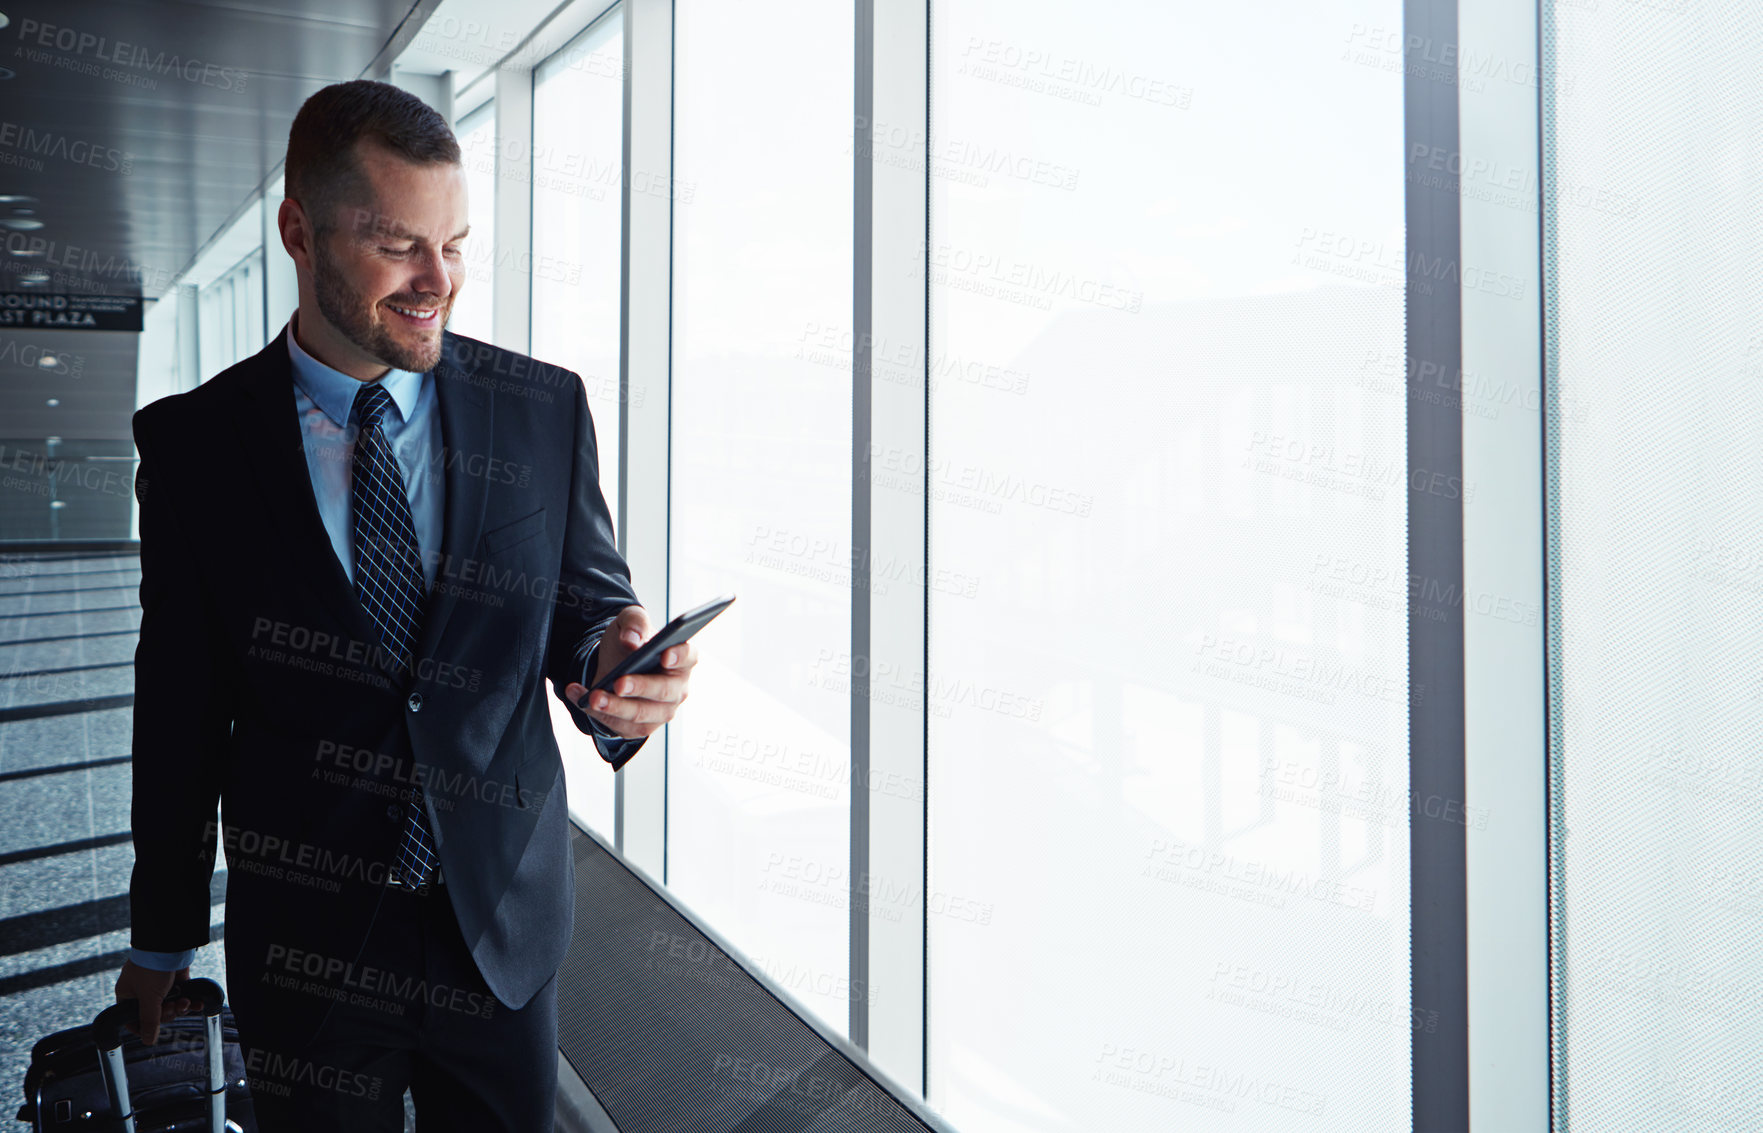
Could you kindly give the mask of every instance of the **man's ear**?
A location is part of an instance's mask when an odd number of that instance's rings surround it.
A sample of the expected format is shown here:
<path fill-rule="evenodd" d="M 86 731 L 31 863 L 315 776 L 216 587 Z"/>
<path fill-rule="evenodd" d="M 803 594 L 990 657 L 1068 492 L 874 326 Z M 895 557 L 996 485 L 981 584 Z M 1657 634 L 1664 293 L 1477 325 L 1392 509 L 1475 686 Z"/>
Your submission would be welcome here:
<path fill-rule="evenodd" d="M 316 233 L 302 205 L 292 198 L 284 198 L 278 210 L 277 225 L 285 251 L 294 260 L 296 267 L 310 275 L 316 237 Z"/>

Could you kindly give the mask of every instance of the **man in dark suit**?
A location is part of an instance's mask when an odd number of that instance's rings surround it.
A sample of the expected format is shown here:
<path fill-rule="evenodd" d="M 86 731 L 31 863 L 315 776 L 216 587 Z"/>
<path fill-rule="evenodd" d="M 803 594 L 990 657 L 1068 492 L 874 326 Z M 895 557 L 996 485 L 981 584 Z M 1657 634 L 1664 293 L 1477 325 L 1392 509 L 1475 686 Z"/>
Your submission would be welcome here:
<path fill-rule="evenodd" d="M 442 330 L 463 279 L 467 189 L 458 145 L 443 119 L 411 94 L 361 80 L 324 88 L 305 103 L 290 131 L 280 237 L 298 269 L 299 311 L 263 350 L 195 388 L 137 411 L 143 618 L 135 661 L 132 946 L 116 995 L 140 1000 L 144 1038 L 189 1004 L 164 998 L 209 936 L 210 880 L 217 851 L 228 860 L 226 958 L 231 997 L 264 1130 L 400 1129 L 407 1086 L 423 1129 L 549 1130 L 556 1073 L 556 975 L 573 927 L 573 869 L 562 765 L 543 686 L 546 678 L 615 771 L 676 712 L 697 657 L 691 644 L 669 649 L 661 674 L 624 678 L 610 698 L 578 684 L 584 656 L 597 679 L 654 632 L 632 588 L 600 487 L 595 429 L 578 375 Z"/>

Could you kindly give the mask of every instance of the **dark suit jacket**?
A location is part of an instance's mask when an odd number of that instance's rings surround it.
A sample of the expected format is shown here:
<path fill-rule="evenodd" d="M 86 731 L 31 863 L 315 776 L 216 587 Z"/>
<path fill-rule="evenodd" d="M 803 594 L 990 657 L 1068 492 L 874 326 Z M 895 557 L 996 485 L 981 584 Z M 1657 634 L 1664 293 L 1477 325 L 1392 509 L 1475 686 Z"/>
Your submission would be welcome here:
<path fill-rule="evenodd" d="M 436 382 L 445 467 L 444 538 L 414 663 L 398 670 L 330 545 L 311 488 L 284 336 L 197 388 L 147 405 L 132 418 L 138 451 L 143 618 L 134 668 L 132 945 L 175 952 L 209 940 L 210 879 L 218 843 L 228 862 L 226 941 L 229 989 L 239 1020 L 296 1045 L 314 1031 L 334 998 L 386 977 L 350 969 L 385 891 L 382 878 L 402 835 L 402 793 L 422 784 L 453 910 L 482 975 L 501 1004 L 522 1007 L 559 967 L 573 927 L 573 868 L 561 760 L 545 698 L 544 677 L 560 691 L 580 674 L 577 648 L 596 641 L 621 608 L 637 602 L 599 485 L 596 435 L 579 377 L 569 371 L 446 332 Z M 601 752 L 620 767 L 640 742 Z M 579 730 L 592 735 L 588 717 L 564 701 Z"/>

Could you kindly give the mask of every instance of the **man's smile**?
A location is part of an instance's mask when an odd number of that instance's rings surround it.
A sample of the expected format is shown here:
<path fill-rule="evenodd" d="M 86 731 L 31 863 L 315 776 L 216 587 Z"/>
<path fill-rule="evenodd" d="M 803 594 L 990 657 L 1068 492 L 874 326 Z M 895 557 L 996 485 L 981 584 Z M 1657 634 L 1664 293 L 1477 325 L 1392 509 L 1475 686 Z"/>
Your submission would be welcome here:
<path fill-rule="evenodd" d="M 436 325 L 438 320 L 439 308 L 408 308 L 388 303 L 385 305 L 414 325 L 427 327 Z"/>

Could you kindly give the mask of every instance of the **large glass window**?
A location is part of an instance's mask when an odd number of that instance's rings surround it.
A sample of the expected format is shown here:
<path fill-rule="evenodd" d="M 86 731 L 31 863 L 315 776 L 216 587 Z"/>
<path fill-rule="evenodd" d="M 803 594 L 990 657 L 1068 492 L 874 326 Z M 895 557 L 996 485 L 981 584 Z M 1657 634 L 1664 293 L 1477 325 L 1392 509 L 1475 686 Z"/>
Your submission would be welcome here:
<path fill-rule="evenodd" d="M 1756 849 L 1763 838 L 1763 692 L 1756 657 L 1763 609 L 1763 499 L 1756 487 L 1763 431 L 1762 232 L 1756 222 L 1758 188 L 1763 185 L 1763 105 L 1749 61 L 1763 45 L 1763 9 L 1747 4 L 1654 4 L 1546 6 L 1553 51 L 1545 50 L 1545 161 L 1549 409 L 1552 833 L 1554 875 L 1557 1121 L 1573 1129 L 1726 1130 L 1763 1128 L 1757 1040 L 1763 1007 L 1763 868 Z"/>
<path fill-rule="evenodd" d="M 1397 0 L 1096 8 L 1079 20 L 1055 0 L 952 0 L 932 6 L 931 232 L 925 254 L 931 289 L 928 965 L 930 1098 L 963 1131 L 1369 1130 L 1409 1126 L 1410 1007 L 1402 16 Z"/>
<path fill-rule="evenodd" d="M 198 357 L 202 380 L 206 381 L 228 367 L 262 349 L 266 343 L 264 332 L 261 250 L 250 254 L 219 278 L 201 288 L 198 294 Z"/>
<path fill-rule="evenodd" d="M 466 279 L 456 299 L 447 329 L 483 341 L 492 341 L 493 329 L 495 241 L 494 237 L 497 177 L 496 152 L 497 134 L 494 101 L 486 102 L 471 112 L 460 123 L 456 132 L 467 179 L 469 235 L 465 243 Z"/>
<path fill-rule="evenodd" d="M 531 264 L 532 356 L 576 372 L 582 379 L 595 428 L 602 491 L 617 523 L 620 457 L 621 188 L 623 120 L 622 11 L 615 8 L 540 65 L 534 75 L 532 161 L 533 230 Z M 571 811 L 610 839 L 614 831 L 614 778 L 587 738 L 570 723 L 562 704 L 552 706 L 569 773 Z M 638 581 L 640 599 L 659 610 L 661 596 Z"/>
<path fill-rule="evenodd" d="M 674 180 L 660 185 L 633 170 L 633 190 L 672 194 L 675 249 L 670 595 L 676 611 L 729 591 L 740 599 L 707 630 L 692 697 L 670 727 L 666 877 L 671 887 L 837 1031 L 846 1031 L 851 993 L 848 951 L 850 597 L 853 15 L 851 5 L 788 0 L 732 5 L 716 0 L 682 0 L 676 7 Z"/>

